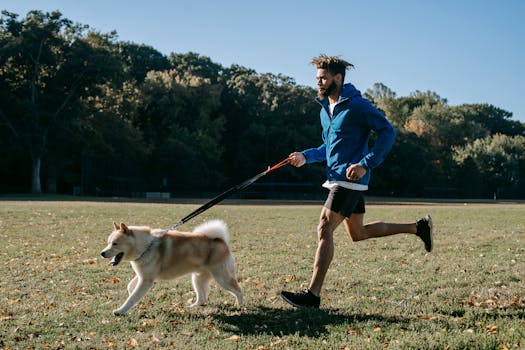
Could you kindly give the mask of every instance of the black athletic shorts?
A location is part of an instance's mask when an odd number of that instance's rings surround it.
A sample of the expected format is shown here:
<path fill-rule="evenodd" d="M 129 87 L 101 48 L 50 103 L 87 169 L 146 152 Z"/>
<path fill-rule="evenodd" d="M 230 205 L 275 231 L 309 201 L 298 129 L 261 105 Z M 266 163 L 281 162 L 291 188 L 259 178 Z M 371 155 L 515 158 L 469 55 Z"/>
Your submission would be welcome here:
<path fill-rule="evenodd" d="M 324 204 L 324 207 L 340 214 L 349 219 L 352 213 L 359 214 L 365 214 L 365 204 L 364 197 L 362 191 L 353 190 L 338 186 L 333 186 L 335 187 L 331 188 L 327 198 Z"/>

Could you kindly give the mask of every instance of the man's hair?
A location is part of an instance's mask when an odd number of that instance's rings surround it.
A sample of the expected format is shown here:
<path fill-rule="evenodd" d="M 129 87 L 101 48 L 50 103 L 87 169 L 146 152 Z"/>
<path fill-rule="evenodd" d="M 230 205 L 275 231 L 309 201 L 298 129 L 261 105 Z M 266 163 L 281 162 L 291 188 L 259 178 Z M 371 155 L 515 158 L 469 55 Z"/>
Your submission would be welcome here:
<path fill-rule="evenodd" d="M 352 64 L 344 60 L 337 56 L 328 56 L 324 54 L 320 54 L 319 56 L 312 59 L 311 64 L 316 66 L 317 69 L 325 69 L 329 71 L 332 75 L 341 74 L 344 82 L 346 70 L 354 67 Z"/>

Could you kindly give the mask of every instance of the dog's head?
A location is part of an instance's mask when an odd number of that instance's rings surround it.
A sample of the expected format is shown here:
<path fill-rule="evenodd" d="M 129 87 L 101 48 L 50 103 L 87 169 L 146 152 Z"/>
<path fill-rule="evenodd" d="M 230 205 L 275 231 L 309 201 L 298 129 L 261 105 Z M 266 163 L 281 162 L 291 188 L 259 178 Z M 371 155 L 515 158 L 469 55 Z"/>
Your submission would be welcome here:
<path fill-rule="evenodd" d="M 118 265 L 123 259 L 128 258 L 128 256 L 134 249 L 134 237 L 133 233 L 124 223 L 118 224 L 114 223 L 114 229 L 108 238 L 108 244 L 104 250 L 99 254 L 104 258 L 113 258 L 108 264 L 114 266 Z"/>

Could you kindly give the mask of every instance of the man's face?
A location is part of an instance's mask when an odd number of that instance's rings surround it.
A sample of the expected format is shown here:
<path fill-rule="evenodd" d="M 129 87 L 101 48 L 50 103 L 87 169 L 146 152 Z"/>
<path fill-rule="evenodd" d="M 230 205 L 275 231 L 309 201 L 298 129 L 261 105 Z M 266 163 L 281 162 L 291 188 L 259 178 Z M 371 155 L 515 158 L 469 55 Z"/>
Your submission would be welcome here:
<path fill-rule="evenodd" d="M 323 99 L 335 92 L 341 87 L 341 76 L 342 75 L 338 74 L 334 76 L 326 69 L 318 69 L 316 77 L 317 83 L 318 92 L 318 96 Z"/>

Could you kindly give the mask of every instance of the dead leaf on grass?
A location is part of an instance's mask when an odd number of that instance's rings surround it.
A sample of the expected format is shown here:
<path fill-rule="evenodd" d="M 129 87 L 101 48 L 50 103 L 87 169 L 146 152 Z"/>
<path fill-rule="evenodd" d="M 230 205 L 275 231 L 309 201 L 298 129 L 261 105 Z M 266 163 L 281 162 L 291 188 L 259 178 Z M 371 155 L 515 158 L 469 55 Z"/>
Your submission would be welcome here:
<path fill-rule="evenodd" d="M 294 281 L 296 280 L 296 276 L 295 274 L 287 277 L 286 277 L 285 281 L 288 282 Z"/>
<path fill-rule="evenodd" d="M 270 348 L 272 348 L 279 345 L 279 344 L 283 343 L 287 343 L 289 341 L 285 340 L 284 340 L 278 337 L 276 340 L 272 340 L 270 343 Z"/>
<path fill-rule="evenodd" d="M 156 336 L 154 334 L 150 334 L 149 336 L 148 334 L 148 338 L 147 336 L 148 340 L 149 340 L 153 342 L 160 342 L 160 339 Z"/>
<path fill-rule="evenodd" d="M 126 344 L 132 347 L 137 347 L 139 345 L 137 340 L 133 338 L 132 338 L 126 342 Z"/>
<path fill-rule="evenodd" d="M 350 329 L 347 329 L 346 333 L 349 334 L 357 335 L 361 335 L 362 333 L 359 329 L 355 328 L 356 329 L 352 328 L 348 328 Z"/>
<path fill-rule="evenodd" d="M 492 334 L 496 334 L 498 331 L 498 326 L 494 325 L 488 325 L 484 327 L 484 329 L 486 333 L 491 335 Z"/>
<path fill-rule="evenodd" d="M 225 339 L 225 341 L 238 342 L 240 341 L 240 336 L 236 335 L 232 335 L 231 337 Z"/>
<path fill-rule="evenodd" d="M 153 319 L 152 319 L 147 318 L 143 320 L 142 325 L 143 326 L 147 326 L 158 327 L 159 323 L 157 320 Z"/>
<path fill-rule="evenodd" d="M 268 297 L 267 301 L 273 304 L 274 303 L 278 301 L 279 299 L 279 297 L 277 296 L 273 296 L 269 298 Z"/>

